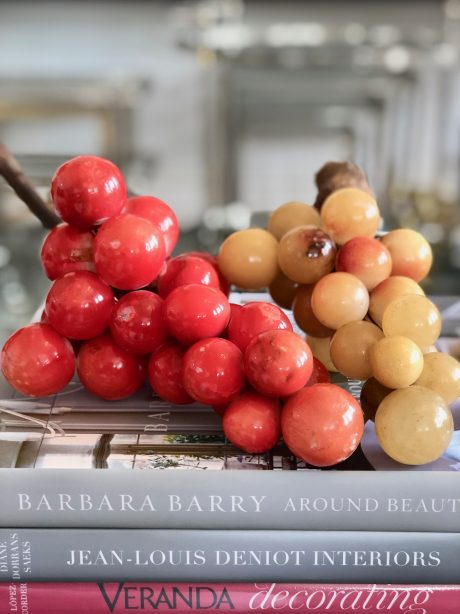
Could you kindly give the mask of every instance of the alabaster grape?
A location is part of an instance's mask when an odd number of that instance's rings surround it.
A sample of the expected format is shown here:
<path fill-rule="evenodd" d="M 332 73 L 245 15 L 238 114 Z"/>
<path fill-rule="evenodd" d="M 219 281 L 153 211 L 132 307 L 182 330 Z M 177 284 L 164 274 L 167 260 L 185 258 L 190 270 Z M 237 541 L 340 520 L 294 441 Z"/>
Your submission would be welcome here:
<path fill-rule="evenodd" d="M 409 338 L 402 336 L 396 336 L 381 339 L 374 344 L 369 350 L 370 362 L 373 376 L 382 384 L 387 387 L 395 389 L 400 388 L 404 388 L 414 383 L 422 373 L 424 360 L 423 354 L 417 344 Z"/>
<path fill-rule="evenodd" d="M 387 395 L 380 404 L 375 416 L 375 430 L 378 441 L 388 456 L 401 463 L 411 465 L 422 465 L 436 460 L 442 455 L 450 443 L 453 431 L 453 420 L 451 412 L 442 397 L 432 390 L 418 385 L 414 385 L 403 389 L 394 391 Z"/>
<path fill-rule="evenodd" d="M 386 234 L 381 240 L 390 253 L 392 258 L 392 275 L 400 275 L 409 277 L 418 282 L 424 279 L 431 269 L 433 258 L 432 250 L 430 245 L 426 239 L 421 234 L 414 230 L 405 228 L 401 228 L 392 231 Z"/>
<path fill-rule="evenodd" d="M 322 226 L 335 242 L 341 245 L 356 237 L 374 237 L 380 223 L 380 214 L 378 206 L 371 194 L 356 188 L 342 188 L 331 193 L 324 202 L 321 209 L 321 216 Z"/>
<path fill-rule="evenodd" d="M 307 225 L 320 226 L 320 216 L 317 210 L 313 207 L 304 203 L 293 201 L 282 205 L 272 212 L 268 221 L 267 230 L 273 234 L 278 241 L 289 231 L 298 226 Z"/>
<path fill-rule="evenodd" d="M 318 281 L 313 290 L 311 300 L 311 304 L 314 315 L 324 325 L 332 329 L 337 329 L 350 322 L 363 319 L 368 311 L 369 301 L 369 294 L 363 283 L 356 276 L 342 272 L 336 272 L 327 275 Z"/>
<path fill-rule="evenodd" d="M 313 284 L 322 277 L 333 270 L 336 256 L 336 248 L 334 243 L 328 235 L 321 229 L 311 226 L 299 226 L 285 234 L 280 241 L 278 252 L 278 262 L 281 269 L 286 276 L 294 281 L 304 284 Z"/>
<path fill-rule="evenodd" d="M 332 338 L 330 346 L 330 354 L 332 362 L 341 373 L 347 377 L 355 379 L 366 379 L 372 376 L 372 370 L 370 362 L 370 350 L 376 342 L 383 338 L 383 332 L 375 325 L 366 321 L 355 321 L 344 325 L 337 330 Z"/>
<path fill-rule="evenodd" d="M 257 228 L 251 228 L 246 230 L 237 231 L 225 239 L 220 248 L 218 256 L 218 266 L 225 278 L 232 284 L 244 289 L 258 289 L 267 287 L 272 283 L 278 272 L 278 243 L 273 235 L 265 230 Z"/>
<path fill-rule="evenodd" d="M 415 294 L 409 294 L 395 299 L 389 303 L 383 314 L 382 323 L 382 327 L 383 331 L 386 336 L 393 336 L 402 335 L 411 339 L 422 349 L 435 343 L 440 334 L 442 322 L 441 315 L 438 309 L 426 296 L 422 296 Z"/>
<path fill-rule="evenodd" d="M 438 393 L 449 404 L 455 401 L 460 395 L 460 363 L 452 356 L 439 352 L 424 354 L 424 364 L 422 372 L 419 378 L 417 379 L 416 384 L 430 389 Z"/>
<path fill-rule="evenodd" d="M 424 296 L 424 291 L 415 281 L 408 277 L 400 276 L 391 276 L 383 281 L 370 293 L 369 308 L 369 313 L 372 319 L 377 325 L 381 326 L 384 312 L 391 301 L 407 294 L 416 294 Z"/>

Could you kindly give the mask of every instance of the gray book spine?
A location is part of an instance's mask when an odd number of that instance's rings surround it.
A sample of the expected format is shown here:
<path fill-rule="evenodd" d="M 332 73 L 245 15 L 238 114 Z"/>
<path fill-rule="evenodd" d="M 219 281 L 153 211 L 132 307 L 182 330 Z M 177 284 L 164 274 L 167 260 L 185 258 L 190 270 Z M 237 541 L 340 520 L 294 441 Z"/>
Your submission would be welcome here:
<path fill-rule="evenodd" d="M 348 582 L 456 584 L 460 582 L 460 534 L 360 532 L 242 531 L 165 530 L 43 529 L 0 529 L 0 581 L 131 581 L 238 582 Z"/>
<path fill-rule="evenodd" d="M 224 529 L 399 531 L 460 532 L 460 474 L 456 472 L 439 472 L 428 474 L 423 472 L 315 471 L 208 471 L 193 472 L 173 469 L 165 471 L 72 469 L 1 469 L 0 474 L 0 527 L 9 527 L 173 529 Z"/>

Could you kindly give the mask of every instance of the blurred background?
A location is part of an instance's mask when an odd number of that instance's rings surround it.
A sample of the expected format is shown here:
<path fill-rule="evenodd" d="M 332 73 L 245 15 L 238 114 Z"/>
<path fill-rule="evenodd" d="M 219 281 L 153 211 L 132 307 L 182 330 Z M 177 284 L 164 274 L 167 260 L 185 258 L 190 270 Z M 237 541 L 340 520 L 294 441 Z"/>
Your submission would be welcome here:
<path fill-rule="evenodd" d="M 432 294 L 460 294 L 460 0 L 285 1 L 255 0 L 39 2 L 0 1 L 0 139 L 15 155 L 43 196 L 48 199 L 49 182 L 58 165 L 73 155 L 92 153 L 110 158 L 122 168 L 132 193 L 156 195 L 170 204 L 177 212 L 183 233 L 177 253 L 191 247 L 215 251 L 225 234 L 247 226 L 256 212 L 272 210 L 288 200 L 315 201 L 314 173 L 327 160 L 352 160 L 364 168 L 377 195 L 387 229 L 402 225 L 420 230 L 433 244 L 436 262 L 425 289 Z M 45 231 L 0 178 L 0 340 L 29 319 L 43 298 L 49 284 L 40 268 L 38 254 Z"/>

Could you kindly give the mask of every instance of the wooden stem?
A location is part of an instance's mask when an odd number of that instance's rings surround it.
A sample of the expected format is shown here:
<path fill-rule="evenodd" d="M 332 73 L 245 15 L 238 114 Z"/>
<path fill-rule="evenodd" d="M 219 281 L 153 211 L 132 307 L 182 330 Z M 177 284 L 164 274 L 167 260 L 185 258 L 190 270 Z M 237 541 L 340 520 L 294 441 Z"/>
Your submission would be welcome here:
<path fill-rule="evenodd" d="M 29 209 L 40 221 L 45 228 L 51 229 L 61 222 L 60 218 L 52 211 L 47 206 L 25 174 L 17 161 L 14 157 L 4 145 L 0 143 L 0 174 L 10 186 L 21 200 L 26 204 Z"/>
<path fill-rule="evenodd" d="M 315 179 L 318 190 L 318 194 L 314 206 L 320 210 L 323 203 L 331 193 L 339 189 L 347 187 L 353 187 L 372 193 L 364 173 L 359 167 L 352 163 L 348 162 L 328 162 L 317 172 Z"/>

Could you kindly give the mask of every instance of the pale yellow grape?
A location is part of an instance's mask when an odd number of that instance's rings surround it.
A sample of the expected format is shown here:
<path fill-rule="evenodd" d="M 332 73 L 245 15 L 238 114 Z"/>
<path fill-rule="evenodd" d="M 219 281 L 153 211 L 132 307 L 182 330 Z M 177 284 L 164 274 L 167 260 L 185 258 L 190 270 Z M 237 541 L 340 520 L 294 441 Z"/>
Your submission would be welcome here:
<path fill-rule="evenodd" d="M 442 455 L 450 443 L 453 431 L 453 420 L 451 412 L 444 400 L 439 394 L 425 387 L 415 385 L 399 390 L 393 391 L 385 397 L 378 407 L 375 417 L 375 430 L 377 438 L 381 446 L 388 456 L 401 463 L 411 465 L 422 465 L 436 460 Z"/>
<path fill-rule="evenodd" d="M 424 367 L 420 376 L 415 383 L 433 390 L 442 396 L 446 403 L 449 404 L 456 400 L 460 395 L 460 363 L 452 356 L 440 352 L 430 353 L 424 356 Z"/>
<path fill-rule="evenodd" d="M 411 385 L 418 379 L 421 374 L 423 369 L 424 359 L 422 352 L 416 343 L 407 337 L 398 336 L 381 339 L 374 344 L 370 350 L 370 361 L 373 377 L 386 387 L 394 389 L 404 388 Z"/>
<path fill-rule="evenodd" d="M 441 315 L 438 309 L 427 297 L 414 294 L 411 294 L 399 297 L 390 302 L 384 312 L 382 320 L 382 325 L 383 331 L 386 336 L 393 336 L 402 335 L 411 339 L 423 349 L 428 346 L 433 345 L 440 335 L 442 322 Z"/>

